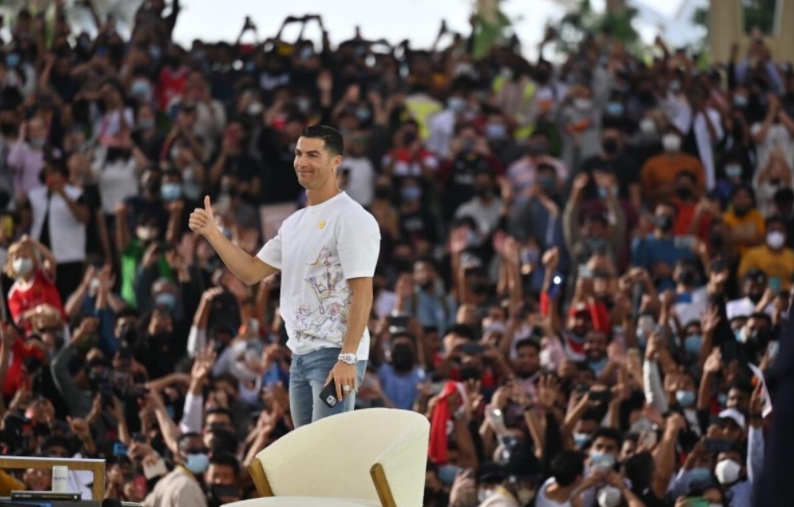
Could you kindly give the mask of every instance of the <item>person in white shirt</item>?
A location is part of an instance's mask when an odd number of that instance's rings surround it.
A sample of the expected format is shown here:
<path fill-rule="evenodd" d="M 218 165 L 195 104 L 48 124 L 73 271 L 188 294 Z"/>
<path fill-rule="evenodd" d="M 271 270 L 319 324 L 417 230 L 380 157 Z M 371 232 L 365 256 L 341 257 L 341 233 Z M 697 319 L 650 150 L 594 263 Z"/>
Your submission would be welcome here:
<path fill-rule="evenodd" d="M 370 337 L 366 327 L 373 300 L 373 278 L 380 248 L 380 233 L 376 219 L 338 187 L 337 172 L 341 164 L 344 144 L 340 133 L 331 127 L 315 125 L 306 128 L 296 143 L 294 165 L 299 182 L 307 191 L 308 206 L 287 218 L 274 238 L 267 242 L 256 256 L 251 256 L 225 238 L 215 223 L 209 197 L 205 198 L 204 209 L 197 208 L 191 215 L 189 223 L 191 230 L 205 237 L 233 273 L 246 284 L 252 285 L 280 271 L 281 275 L 280 311 L 289 336 L 287 344 L 293 354 L 290 375 L 290 405 L 294 423 L 298 427 L 328 416 L 352 410 L 355 403 L 355 390 L 363 379 L 368 358 Z M 337 403 L 320 401 L 319 394 L 332 380 L 335 384 Z"/>

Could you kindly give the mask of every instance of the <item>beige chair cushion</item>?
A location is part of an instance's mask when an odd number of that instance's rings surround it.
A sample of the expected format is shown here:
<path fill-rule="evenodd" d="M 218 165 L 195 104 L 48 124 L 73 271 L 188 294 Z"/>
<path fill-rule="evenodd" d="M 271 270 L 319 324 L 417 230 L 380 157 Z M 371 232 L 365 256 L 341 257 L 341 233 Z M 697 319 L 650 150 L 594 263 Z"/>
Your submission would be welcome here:
<path fill-rule="evenodd" d="M 378 462 L 382 465 L 397 507 L 421 507 L 423 496 L 430 424 L 425 416 L 413 412 L 394 409 L 365 409 L 332 416 L 302 427 L 282 437 L 257 455 L 263 467 L 273 492 L 278 497 L 362 498 L 380 506 L 380 501 L 370 474 L 371 467 Z"/>
<path fill-rule="evenodd" d="M 252 499 L 228 504 L 224 507 L 381 507 L 379 502 L 374 502 L 361 499 L 328 498 L 310 497 L 271 497 L 265 498 Z"/>

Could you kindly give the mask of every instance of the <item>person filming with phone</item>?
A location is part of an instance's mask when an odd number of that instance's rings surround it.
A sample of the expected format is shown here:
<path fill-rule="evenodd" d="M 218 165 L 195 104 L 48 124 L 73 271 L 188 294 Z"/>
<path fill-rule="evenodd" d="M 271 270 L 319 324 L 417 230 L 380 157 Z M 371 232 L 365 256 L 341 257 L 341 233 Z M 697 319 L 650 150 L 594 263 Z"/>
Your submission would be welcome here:
<path fill-rule="evenodd" d="M 369 352 L 370 337 L 366 325 L 370 315 L 373 297 L 373 278 L 380 248 L 380 232 L 375 218 L 338 187 L 337 172 L 343 157 L 343 138 L 337 130 L 326 126 L 312 125 L 303 130 L 295 149 L 294 168 L 300 185 L 306 189 L 308 205 L 286 219 L 275 237 L 268 241 L 256 256 L 251 256 L 224 237 L 216 224 L 209 196 L 205 198 L 203 209 L 198 208 L 190 215 L 190 229 L 205 237 L 233 273 L 246 284 L 253 285 L 281 271 L 280 311 L 288 333 L 287 345 L 293 353 L 290 375 L 290 407 L 295 426 L 299 427 L 328 416 L 353 410 L 356 390 L 363 379 Z"/>

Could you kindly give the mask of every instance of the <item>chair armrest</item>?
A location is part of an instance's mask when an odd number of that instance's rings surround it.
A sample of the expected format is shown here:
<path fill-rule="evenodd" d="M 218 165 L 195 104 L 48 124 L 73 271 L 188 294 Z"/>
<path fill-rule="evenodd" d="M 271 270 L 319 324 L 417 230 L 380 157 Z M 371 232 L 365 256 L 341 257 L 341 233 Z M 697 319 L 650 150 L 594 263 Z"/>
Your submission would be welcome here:
<path fill-rule="evenodd" d="M 422 507 L 428 450 L 430 425 L 428 420 L 424 420 L 403 436 L 379 456 L 376 463 L 372 467 L 370 472 L 383 507 Z"/>

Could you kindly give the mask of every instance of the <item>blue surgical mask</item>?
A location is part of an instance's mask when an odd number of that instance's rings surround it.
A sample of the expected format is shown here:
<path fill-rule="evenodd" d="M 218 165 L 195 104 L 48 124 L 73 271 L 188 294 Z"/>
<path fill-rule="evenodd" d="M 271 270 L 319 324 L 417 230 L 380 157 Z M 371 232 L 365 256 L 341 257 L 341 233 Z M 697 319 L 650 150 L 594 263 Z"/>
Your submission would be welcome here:
<path fill-rule="evenodd" d="M 159 61 L 162 55 L 162 51 L 160 47 L 156 46 L 150 46 L 149 49 L 149 53 L 151 57 L 155 62 Z"/>
<path fill-rule="evenodd" d="M 9 53 L 6 57 L 6 64 L 9 68 L 13 68 L 17 66 L 19 64 L 20 60 L 20 56 L 16 53 Z"/>
<path fill-rule="evenodd" d="M 359 120 L 359 121 L 364 122 L 368 121 L 370 119 L 371 115 L 369 108 L 364 107 L 360 107 L 356 109 L 356 115 Z"/>
<path fill-rule="evenodd" d="M 593 372 L 597 375 L 605 368 L 609 360 L 605 357 L 598 361 L 588 361 L 588 365 Z"/>
<path fill-rule="evenodd" d="M 606 104 L 606 113 L 611 116 L 623 116 L 625 108 L 623 104 L 619 102 L 610 102 Z"/>
<path fill-rule="evenodd" d="M 747 96 L 743 95 L 736 95 L 733 99 L 733 105 L 736 107 L 742 108 L 747 106 L 748 104 L 748 100 Z"/>
<path fill-rule="evenodd" d="M 743 332 L 744 328 L 740 328 L 735 330 L 734 331 L 735 338 L 738 343 L 745 343 L 747 340 L 746 334 Z"/>
<path fill-rule="evenodd" d="M 208 468 L 210 463 L 209 459 L 207 454 L 192 454 L 188 455 L 186 461 L 185 466 L 189 471 L 195 475 L 203 474 Z"/>
<path fill-rule="evenodd" d="M 485 129 L 486 137 L 490 140 L 502 140 L 507 138 L 507 129 L 505 125 L 498 123 L 487 123 Z"/>
<path fill-rule="evenodd" d="M 156 306 L 165 306 L 173 310 L 175 309 L 177 302 L 177 298 L 175 294 L 170 293 L 162 293 L 155 296 L 155 302 Z"/>
<path fill-rule="evenodd" d="M 711 477 L 711 469 L 703 467 L 694 467 L 690 472 L 691 482 L 696 483 L 702 483 L 708 481 Z"/>
<path fill-rule="evenodd" d="M 573 435 L 574 442 L 577 449 L 582 449 L 590 439 L 590 434 L 574 432 Z"/>
<path fill-rule="evenodd" d="M 146 118 L 148 119 L 142 119 L 138 120 L 137 125 L 140 129 L 145 130 L 152 129 L 155 125 L 154 119 L 150 118 Z"/>
<path fill-rule="evenodd" d="M 438 468 L 437 474 L 439 481 L 443 484 L 448 487 L 452 485 L 461 468 L 457 466 L 453 465 L 445 465 Z"/>
<path fill-rule="evenodd" d="M 679 404 L 683 407 L 687 408 L 691 406 L 695 403 L 696 399 L 696 395 L 694 391 L 676 390 L 676 399 Z"/>
<path fill-rule="evenodd" d="M 743 171 L 742 170 L 742 166 L 738 164 L 729 164 L 725 166 L 725 173 L 727 177 L 733 178 L 737 178 L 741 176 Z"/>
<path fill-rule="evenodd" d="M 404 201 L 416 201 L 420 199 L 422 194 L 422 188 L 415 186 L 410 186 L 401 188 L 401 196 Z"/>
<path fill-rule="evenodd" d="M 456 113 L 460 113 L 464 111 L 466 107 L 466 101 L 461 97 L 450 97 L 448 100 L 448 108 Z"/>
<path fill-rule="evenodd" d="M 40 149 L 44 147 L 46 141 L 44 138 L 36 139 L 31 138 L 29 141 L 29 145 L 33 148 Z"/>
<path fill-rule="evenodd" d="M 702 346 L 702 335 L 691 335 L 686 337 L 684 344 L 684 348 L 687 353 L 692 356 L 699 356 Z"/>
<path fill-rule="evenodd" d="M 131 94 L 136 97 L 144 99 L 149 99 L 151 95 L 151 85 L 147 81 L 138 79 L 134 81 L 131 86 Z"/>
<path fill-rule="evenodd" d="M 607 468 L 611 468 L 615 465 L 616 459 L 614 455 L 600 452 L 592 452 L 590 458 L 590 462 L 592 467 L 598 466 L 602 466 Z"/>
<path fill-rule="evenodd" d="M 718 399 L 718 403 L 723 407 L 726 406 L 727 402 L 727 394 L 723 393 L 719 393 L 717 399 Z"/>
<path fill-rule="evenodd" d="M 163 183 L 161 190 L 161 195 L 164 201 L 173 201 L 178 199 L 181 197 L 182 187 L 179 183 Z"/>
<path fill-rule="evenodd" d="M 556 177 L 546 174 L 538 176 L 538 181 L 541 186 L 547 191 L 553 191 L 556 187 Z"/>

